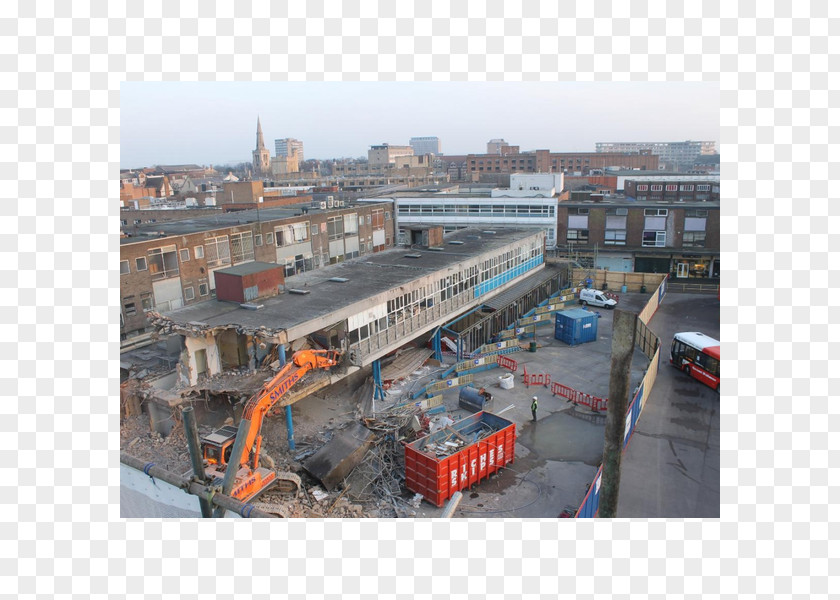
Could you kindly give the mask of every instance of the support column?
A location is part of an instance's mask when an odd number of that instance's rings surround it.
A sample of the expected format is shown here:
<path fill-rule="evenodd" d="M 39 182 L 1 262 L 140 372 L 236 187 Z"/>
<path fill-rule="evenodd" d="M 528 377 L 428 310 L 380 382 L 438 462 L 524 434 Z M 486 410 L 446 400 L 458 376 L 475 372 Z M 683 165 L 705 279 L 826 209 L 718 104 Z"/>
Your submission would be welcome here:
<path fill-rule="evenodd" d="M 434 357 L 436 361 L 442 362 L 441 339 L 441 332 L 440 327 L 436 332 L 433 337 L 433 343 Z"/>
<path fill-rule="evenodd" d="M 206 475 L 204 470 L 196 421 L 193 406 L 188 406 L 182 409 L 182 415 L 186 439 L 190 456 L 193 473 L 193 480 L 203 485 L 207 484 Z M 211 502 L 206 498 L 199 496 L 199 505 L 203 518 L 211 518 L 213 515 L 213 508 Z"/>
<path fill-rule="evenodd" d="M 291 405 L 287 405 L 285 408 L 287 424 L 287 432 L 289 447 L 290 450 L 295 450 L 294 435 L 294 430 L 293 425 Z"/>
<path fill-rule="evenodd" d="M 374 386 L 374 400 L 379 399 L 384 399 L 384 392 L 382 387 L 381 368 L 381 364 L 379 358 L 372 363 Z"/>

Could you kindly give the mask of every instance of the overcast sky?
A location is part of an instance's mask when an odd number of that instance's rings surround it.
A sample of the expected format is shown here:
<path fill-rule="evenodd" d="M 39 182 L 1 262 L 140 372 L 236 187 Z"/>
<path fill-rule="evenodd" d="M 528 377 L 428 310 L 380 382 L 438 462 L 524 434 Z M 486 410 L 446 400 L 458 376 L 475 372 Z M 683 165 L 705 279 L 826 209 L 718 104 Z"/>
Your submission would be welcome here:
<path fill-rule="evenodd" d="M 715 83 L 576 83 L 456 82 L 452 83 L 306 82 L 124 82 L 121 89 L 121 168 L 136 168 L 157 164 L 215 164 L 250 161 L 256 142 L 256 121 L 260 118 L 266 146 L 275 156 L 274 139 L 290 137 L 303 141 L 305 159 L 366 156 L 369 145 L 384 143 L 407 145 L 411 137 L 438 136 L 444 154 L 484 153 L 489 139 L 502 138 L 523 150 L 595 151 L 595 142 L 712 140 L 719 144 L 719 85 Z"/>

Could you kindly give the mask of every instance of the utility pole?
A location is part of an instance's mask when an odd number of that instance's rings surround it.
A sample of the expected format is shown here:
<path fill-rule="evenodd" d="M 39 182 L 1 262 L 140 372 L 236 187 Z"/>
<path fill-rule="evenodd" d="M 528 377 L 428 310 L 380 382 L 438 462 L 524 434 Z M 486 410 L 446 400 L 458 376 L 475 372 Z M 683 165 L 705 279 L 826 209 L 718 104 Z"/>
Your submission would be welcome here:
<path fill-rule="evenodd" d="M 633 312 L 614 309 L 609 393 L 607 412 L 599 505 L 599 516 L 603 518 L 615 518 L 617 509 L 622 452 L 624 444 L 626 415 L 630 390 L 630 371 L 632 363 L 637 317 Z"/>
<path fill-rule="evenodd" d="M 200 448 L 197 426 L 193 406 L 187 406 L 182 410 L 182 414 L 186 439 L 191 460 L 193 472 L 193 480 L 203 485 L 207 483 L 203 465 L 203 460 Z M 205 498 L 199 496 L 199 501 L 202 517 L 210 519 L 213 515 L 213 511 L 212 504 Z"/>
<path fill-rule="evenodd" d="M 223 481 L 221 493 L 226 496 L 230 495 L 232 489 L 240 466 L 239 460 L 242 455 L 246 441 L 248 430 L 250 426 L 250 420 L 242 419 L 239 424 L 237 434 L 233 446 L 231 455 Z M 223 517 L 225 512 L 225 508 L 217 507 L 214 512 L 214 517 L 219 518 Z"/>

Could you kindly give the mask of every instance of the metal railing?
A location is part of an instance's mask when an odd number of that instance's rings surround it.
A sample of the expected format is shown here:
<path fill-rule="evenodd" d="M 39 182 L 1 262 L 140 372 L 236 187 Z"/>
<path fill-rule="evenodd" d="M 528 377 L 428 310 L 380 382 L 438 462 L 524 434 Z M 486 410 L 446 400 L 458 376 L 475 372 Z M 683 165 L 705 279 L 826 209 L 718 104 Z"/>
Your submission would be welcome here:
<path fill-rule="evenodd" d="M 408 337 L 421 329 L 442 319 L 448 318 L 459 309 L 475 299 L 472 290 L 466 290 L 460 294 L 426 308 L 414 316 L 397 320 L 389 324 L 386 329 L 375 334 L 350 346 L 350 352 L 354 362 L 359 365 L 363 364 L 364 358 L 397 342 L 404 342 Z"/>
<path fill-rule="evenodd" d="M 673 280 L 669 280 L 667 287 L 667 292 L 682 293 L 708 293 L 710 294 L 717 293 L 720 288 L 719 284 L 713 284 L 705 283 L 701 284 L 693 283 L 685 283 L 673 282 Z"/>

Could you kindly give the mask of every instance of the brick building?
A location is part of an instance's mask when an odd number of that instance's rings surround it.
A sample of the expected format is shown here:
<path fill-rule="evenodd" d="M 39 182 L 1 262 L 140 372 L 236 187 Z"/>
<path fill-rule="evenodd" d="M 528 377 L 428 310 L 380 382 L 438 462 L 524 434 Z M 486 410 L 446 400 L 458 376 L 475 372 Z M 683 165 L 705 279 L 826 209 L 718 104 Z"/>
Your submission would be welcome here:
<path fill-rule="evenodd" d="M 677 201 L 682 202 L 709 201 L 720 202 L 720 177 L 712 175 L 676 175 L 674 176 L 645 176 L 637 178 L 626 178 L 624 185 L 625 196 L 641 201 Z"/>
<path fill-rule="evenodd" d="M 591 200 L 561 202 L 558 207 L 557 239 L 564 252 L 575 255 L 584 266 L 619 271 L 671 273 L 677 278 L 698 277 L 720 277 L 720 203 L 716 201 L 681 202 L 677 201 L 635 201 L 631 199 L 611 196 L 594 196 Z"/>
<path fill-rule="evenodd" d="M 394 245 L 394 225 L 390 204 L 373 203 L 333 210 L 322 210 L 304 206 L 213 215 L 180 221 L 137 225 L 134 236 L 120 239 L 120 261 L 121 335 L 122 339 L 144 332 L 148 324 L 144 312 L 153 309 L 163 312 L 212 298 L 215 287 L 214 270 L 254 261 L 283 264 L 286 277 L 365 254 L 378 252 Z"/>
<path fill-rule="evenodd" d="M 532 152 L 514 153 L 506 155 L 498 154 L 470 154 L 466 156 L 467 170 L 474 177 L 483 173 L 541 172 L 546 173 L 554 172 L 572 174 L 579 172 L 583 175 L 588 175 L 591 170 L 601 170 L 612 168 L 655 170 L 659 168 L 659 158 L 647 152 L 632 153 L 558 153 L 547 150 L 536 150 Z"/>

